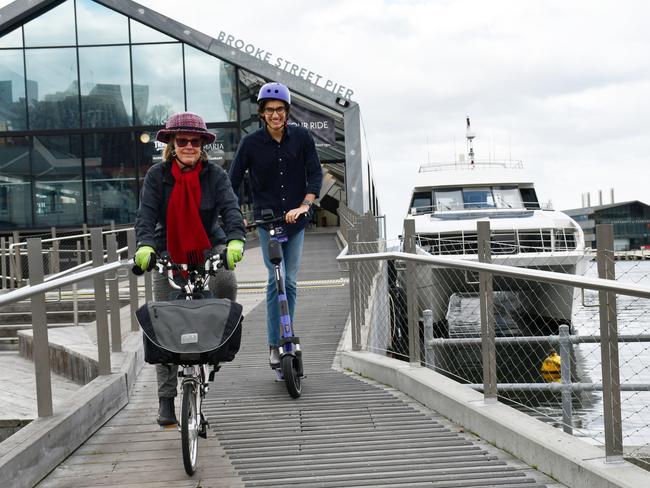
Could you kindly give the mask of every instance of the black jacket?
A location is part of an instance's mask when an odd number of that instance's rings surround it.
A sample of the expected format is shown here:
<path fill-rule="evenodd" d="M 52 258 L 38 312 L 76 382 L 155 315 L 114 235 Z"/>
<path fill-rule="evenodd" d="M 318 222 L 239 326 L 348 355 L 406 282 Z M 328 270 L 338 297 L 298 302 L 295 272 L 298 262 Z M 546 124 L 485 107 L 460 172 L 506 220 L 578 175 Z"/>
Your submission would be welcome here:
<path fill-rule="evenodd" d="M 224 244 L 234 239 L 245 241 L 245 227 L 237 198 L 232 189 L 228 175 L 224 170 L 214 163 L 204 163 L 199 176 L 201 187 L 200 217 L 212 246 Z M 160 252 L 167 250 L 166 231 L 167 208 L 175 180 L 171 172 L 171 162 L 161 162 L 151 167 L 146 174 L 140 196 L 140 204 L 136 215 L 135 226 L 137 246 L 150 245 Z"/>

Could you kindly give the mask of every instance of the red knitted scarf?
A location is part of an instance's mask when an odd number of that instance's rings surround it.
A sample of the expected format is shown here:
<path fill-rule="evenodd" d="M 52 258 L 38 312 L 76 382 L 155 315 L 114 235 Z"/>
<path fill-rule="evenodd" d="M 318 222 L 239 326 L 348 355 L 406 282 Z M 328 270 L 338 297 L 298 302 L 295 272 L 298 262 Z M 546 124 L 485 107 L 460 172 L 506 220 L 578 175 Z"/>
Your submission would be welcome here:
<path fill-rule="evenodd" d="M 167 209 L 167 245 L 172 261 L 176 263 L 197 264 L 204 262 L 203 251 L 209 249 L 211 245 L 201 220 L 199 211 L 201 199 L 201 188 L 199 178 L 199 174 L 202 168 L 201 160 L 191 169 L 182 172 L 175 159 L 172 163 L 172 175 L 176 181 L 170 197 Z"/>

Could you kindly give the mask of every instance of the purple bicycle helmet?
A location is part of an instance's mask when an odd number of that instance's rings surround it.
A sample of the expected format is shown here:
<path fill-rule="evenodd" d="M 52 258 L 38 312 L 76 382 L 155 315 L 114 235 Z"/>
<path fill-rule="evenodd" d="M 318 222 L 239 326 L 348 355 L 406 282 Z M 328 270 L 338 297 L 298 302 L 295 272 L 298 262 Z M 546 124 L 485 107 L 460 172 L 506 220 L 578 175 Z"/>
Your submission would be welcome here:
<path fill-rule="evenodd" d="M 276 82 L 270 82 L 265 84 L 261 87 L 256 101 L 260 102 L 266 100 L 278 100 L 283 101 L 290 105 L 291 103 L 291 97 L 289 89 L 284 85 L 280 83 Z"/>

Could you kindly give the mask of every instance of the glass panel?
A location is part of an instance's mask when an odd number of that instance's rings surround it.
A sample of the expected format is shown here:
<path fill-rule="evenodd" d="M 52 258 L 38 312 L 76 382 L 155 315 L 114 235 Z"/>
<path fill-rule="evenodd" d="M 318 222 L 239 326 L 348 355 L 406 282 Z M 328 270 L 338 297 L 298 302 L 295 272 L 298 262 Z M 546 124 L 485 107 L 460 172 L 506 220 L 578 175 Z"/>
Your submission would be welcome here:
<path fill-rule="evenodd" d="M 0 48 L 5 48 L 22 47 L 23 45 L 22 28 L 18 28 L 0 37 Z"/>
<path fill-rule="evenodd" d="M 491 208 L 495 207 L 494 199 L 490 188 L 471 188 L 467 189 L 463 189 L 463 200 L 466 208 Z"/>
<path fill-rule="evenodd" d="M 48 49 L 26 50 L 26 57 L 28 88 L 29 125 L 31 129 L 50 129 L 71 128 L 79 126 L 79 107 L 77 73 L 77 59 L 74 47 L 64 49 Z"/>
<path fill-rule="evenodd" d="M 209 161 L 216 163 L 227 171 L 229 168 L 234 156 L 238 143 L 238 130 L 233 128 L 212 128 L 208 130 L 216 135 L 215 141 L 211 144 L 204 147 L 208 155 Z"/>
<path fill-rule="evenodd" d="M 67 0 L 62 4 L 24 24 L 25 42 L 25 47 L 46 46 L 54 46 L 75 45 L 76 41 L 75 36 L 74 9 L 74 5 L 72 0 Z"/>
<path fill-rule="evenodd" d="M 184 111 L 182 60 L 181 44 L 174 44 L 160 45 L 133 46 L 132 50 L 133 58 L 133 80 L 135 120 L 137 125 L 163 125 L 167 118 L 174 113 Z"/>
<path fill-rule="evenodd" d="M 31 188 L 29 157 L 29 142 L 27 138 L 0 138 L 0 229 L 8 229 L 28 227 L 32 226 L 32 211 Z"/>
<path fill-rule="evenodd" d="M 89 224 L 106 224 L 113 220 L 117 224 L 124 224 L 134 221 L 137 208 L 137 187 L 132 137 L 130 133 L 101 133 L 84 136 L 84 158 L 86 181 L 87 215 Z"/>
<path fill-rule="evenodd" d="M 118 44 L 123 43 L 128 44 L 129 40 L 128 33 L 128 18 L 116 12 L 98 4 L 91 0 L 77 0 L 77 19 L 78 39 L 80 45 L 95 44 Z"/>
<path fill-rule="evenodd" d="M 143 179 L 150 167 L 157 163 L 162 161 L 162 152 L 165 146 L 166 145 L 155 140 L 156 133 L 152 132 L 147 134 L 151 137 L 147 138 L 139 136 L 136 143 L 136 150 L 138 157 L 138 162 L 139 166 L 138 171 L 140 188 L 141 187 Z"/>
<path fill-rule="evenodd" d="M 178 42 L 177 40 L 164 34 L 141 23 L 131 19 L 131 42 L 134 44 L 140 43 L 161 42 Z"/>
<path fill-rule="evenodd" d="M 235 74 L 235 67 L 199 50 L 185 44 L 185 59 L 187 102 L 187 109 L 199 114 L 208 122 L 220 122 L 235 121 L 237 118 Z"/>
<path fill-rule="evenodd" d="M 5 51 L 0 51 L 0 131 L 15 130 L 26 129 L 26 115 L 25 92 L 24 71 L 23 50 L 7 50 Z"/>
<path fill-rule="evenodd" d="M 70 226 L 83 224 L 83 207 L 80 136 L 65 136 L 43 136 L 35 137 L 32 148 L 32 173 L 34 177 L 35 226 Z"/>
<path fill-rule="evenodd" d="M 437 190 L 434 192 L 435 206 L 435 211 L 454 210 L 463 209 L 463 200 L 462 191 L 457 189 L 450 189 L 446 190 Z"/>
<path fill-rule="evenodd" d="M 130 126 L 132 121 L 132 112 L 129 53 L 129 46 L 112 46 L 106 47 L 79 48 L 79 56 L 82 102 L 82 127 L 105 127 Z M 110 64 L 105 63 L 107 59 L 111 60 Z"/>
<path fill-rule="evenodd" d="M 503 187 L 499 188 L 494 188 L 493 191 L 496 202 L 498 208 L 514 208 L 519 209 L 523 208 L 523 204 L 520 193 L 518 188 L 514 187 Z"/>
<path fill-rule="evenodd" d="M 261 126 L 259 117 L 257 113 L 257 103 L 256 101 L 259 90 L 265 82 L 265 80 L 257 76 L 240 68 L 239 73 L 240 112 L 242 132 L 245 134 L 252 132 Z"/>
<path fill-rule="evenodd" d="M 420 214 L 427 213 L 432 211 L 432 194 L 430 190 L 426 192 L 418 192 L 414 194 L 413 199 L 411 204 L 412 214 Z"/>

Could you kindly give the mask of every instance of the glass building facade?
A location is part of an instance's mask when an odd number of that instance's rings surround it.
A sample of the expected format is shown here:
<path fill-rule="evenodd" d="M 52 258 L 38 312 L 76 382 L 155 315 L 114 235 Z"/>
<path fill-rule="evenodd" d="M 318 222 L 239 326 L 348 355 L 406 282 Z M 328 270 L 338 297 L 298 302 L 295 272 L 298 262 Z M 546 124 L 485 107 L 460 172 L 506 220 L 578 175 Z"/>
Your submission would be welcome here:
<path fill-rule="evenodd" d="M 163 145 L 155 141 L 155 133 L 172 113 L 188 110 L 202 115 L 217 139 L 207 149 L 210 159 L 228 169 L 242 135 L 259 127 L 255 99 L 259 87 L 267 81 L 239 67 L 91 0 L 65 0 L 10 31 L 0 33 L 0 230 L 51 227 L 75 227 L 85 223 L 97 225 L 110 223 L 126 224 L 134 221 L 140 185 L 148 168 L 161 159 Z M 335 127 L 335 142 L 318 148 L 323 163 L 342 174 L 344 161 L 343 118 L 329 112 Z M 316 113 L 324 109 L 296 94 L 296 104 Z"/>

